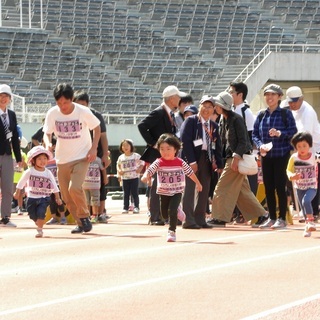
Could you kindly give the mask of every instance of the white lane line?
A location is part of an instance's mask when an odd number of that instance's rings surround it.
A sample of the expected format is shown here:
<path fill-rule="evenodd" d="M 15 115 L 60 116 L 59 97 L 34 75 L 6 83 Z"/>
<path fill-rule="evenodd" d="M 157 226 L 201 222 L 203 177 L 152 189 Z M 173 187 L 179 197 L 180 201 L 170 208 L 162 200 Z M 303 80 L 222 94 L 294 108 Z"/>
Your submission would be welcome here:
<path fill-rule="evenodd" d="M 255 233 L 252 233 L 240 235 L 209 239 L 189 242 L 183 243 L 176 242 L 175 244 L 170 243 L 156 248 L 155 247 L 151 247 L 127 251 L 126 252 L 126 256 L 133 255 L 142 255 L 148 253 L 154 253 L 158 251 L 165 250 L 171 250 L 177 248 L 199 244 L 204 243 L 217 243 L 225 241 L 251 237 L 262 235 L 270 234 L 274 234 L 274 232 L 259 232 Z M 74 261 L 74 257 L 65 257 L 64 259 L 39 265 L 40 264 L 33 264 L 29 267 L 23 266 L 19 268 L 11 268 L 7 270 L 0 270 L 0 276 L 7 275 L 23 274 L 34 270 L 38 270 L 44 269 L 44 270 L 61 267 L 64 268 L 66 264 L 73 265 Z M 86 263 L 93 261 L 108 259 L 112 258 L 123 257 L 123 252 L 117 252 L 119 251 L 113 253 L 97 254 L 93 252 L 91 257 L 89 252 L 83 257 L 76 257 L 77 263 Z M 106 238 L 114 238 L 132 236 L 132 233 L 128 234 L 124 234 L 115 236 L 106 236 Z M 140 234 L 145 234 L 148 232 L 143 232 L 139 233 L 135 233 L 135 235 Z M 87 240 L 96 240 L 96 238 L 91 238 Z M 154 233 L 154 231 L 151 231 L 147 233 Z M 37 248 L 37 246 L 33 246 L 32 248 Z M 99 240 L 102 238 L 100 236 Z M 65 242 L 62 243 L 65 245 Z"/>
<path fill-rule="evenodd" d="M 292 250 L 285 252 L 281 252 L 274 254 L 256 257 L 243 260 L 235 261 L 230 262 L 194 270 L 174 274 L 161 277 L 144 280 L 112 287 L 105 288 L 98 290 L 86 292 L 79 294 L 69 296 L 40 303 L 21 307 L 12 309 L 4 310 L 0 312 L 0 316 L 18 313 L 32 310 L 72 301 L 99 295 L 128 289 L 170 280 L 180 278 L 187 277 L 198 274 L 205 273 L 220 269 L 224 269 L 247 264 L 255 262 L 259 262 L 267 260 L 271 260 L 277 258 L 282 258 L 285 256 L 294 255 L 307 252 L 311 252 L 316 250 L 320 250 L 320 246 L 315 246 L 315 247 Z"/>
<path fill-rule="evenodd" d="M 290 309 L 294 307 L 302 305 L 315 300 L 320 299 L 320 294 L 316 294 L 316 295 L 311 296 L 297 301 L 280 306 L 269 310 L 264 311 L 260 313 L 241 319 L 242 320 L 255 320 L 275 314 L 285 310 Z"/>

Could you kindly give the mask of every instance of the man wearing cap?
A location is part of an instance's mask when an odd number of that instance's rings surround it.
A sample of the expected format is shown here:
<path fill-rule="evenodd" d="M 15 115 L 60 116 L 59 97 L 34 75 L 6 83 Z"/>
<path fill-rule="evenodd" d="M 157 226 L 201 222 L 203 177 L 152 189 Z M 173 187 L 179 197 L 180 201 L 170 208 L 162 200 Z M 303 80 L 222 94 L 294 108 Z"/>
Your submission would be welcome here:
<path fill-rule="evenodd" d="M 11 102 L 12 94 L 11 88 L 7 84 L 2 84 L 0 87 L 0 115 L 1 119 L 0 124 L 0 175 L 1 185 L 0 185 L 2 197 L 1 206 L 1 216 L 0 225 L 8 227 L 17 227 L 14 223 L 10 221 L 11 211 L 11 206 L 13 191 L 13 182 L 14 168 L 12 154 L 13 151 L 16 161 L 19 166 L 22 166 L 22 160 L 21 155 L 19 134 L 17 128 L 17 121 L 15 112 L 8 108 Z"/>
<path fill-rule="evenodd" d="M 217 123 L 210 119 L 214 112 L 215 101 L 212 96 L 205 95 L 201 98 L 199 109 L 199 114 L 193 115 L 187 118 L 183 123 L 181 129 L 181 140 L 183 144 L 182 153 L 182 157 L 191 167 L 196 174 L 203 188 L 201 192 L 196 195 L 197 199 L 195 204 L 195 185 L 191 180 L 186 182 L 186 186 L 183 198 L 183 209 L 186 215 L 186 220 L 182 228 L 189 229 L 211 228 L 206 222 L 206 214 L 211 178 L 213 170 L 222 170 L 223 164 L 221 149 L 221 142 Z"/>
<path fill-rule="evenodd" d="M 312 135 L 313 141 L 313 146 L 312 148 L 314 152 L 320 152 L 320 127 L 318 119 L 317 114 L 314 109 L 309 103 L 304 100 L 303 94 L 301 88 L 297 86 L 293 86 L 287 89 L 286 94 L 287 102 L 295 120 L 298 132 L 308 131 Z M 318 192 L 312 202 L 314 218 L 318 218 L 319 214 L 319 195 L 320 187 L 319 189 L 320 179 L 320 165 L 318 162 Z"/>
<path fill-rule="evenodd" d="M 160 106 L 155 109 L 145 118 L 138 125 L 139 132 L 147 143 L 147 147 L 141 157 L 142 160 L 148 163 L 152 163 L 155 160 L 160 157 L 160 154 L 156 147 L 157 141 L 161 134 L 168 133 L 176 134 L 177 130 L 176 124 L 174 118 L 174 114 L 178 107 L 181 97 L 186 96 L 186 93 L 181 92 L 176 86 L 170 85 L 164 89 L 162 96 L 163 100 Z M 164 225 L 164 221 L 161 219 L 160 210 L 159 197 L 156 193 L 156 186 L 157 182 L 155 177 L 152 183 L 150 197 L 150 221 L 151 225 Z"/>
<path fill-rule="evenodd" d="M 215 98 L 216 112 L 222 116 L 220 123 L 220 135 L 222 140 L 223 154 L 226 159 L 225 165 L 214 192 L 212 203 L 212 213 L 213 219 L 209 220 L 207 224 L 217 227 L 224 227 L 227 222 L 230 222 L 234 209 L 236 205 L 243 214 L 246 221 L 265 215 L 265 211 L 255 196 L 252 192 L 246 175 L 239 173 L 238 166 L 240 160 L 244 154 L 250 154 L 252 151 L 252 146 L 248 135 L 246 126 L 243 120 L 242 116 L 232 111 L 233 99 L 231 95 L 227 92 L 222 92 Z"/>
<path fill-rule="evenodd" d="M 184 110 L 183 114 L 184 118 L 184 120 L 189 117 L 189 116 L 194 115 L 198 113 L 198 108 L 194 105 L 191 105 L 187 106 Z"/>

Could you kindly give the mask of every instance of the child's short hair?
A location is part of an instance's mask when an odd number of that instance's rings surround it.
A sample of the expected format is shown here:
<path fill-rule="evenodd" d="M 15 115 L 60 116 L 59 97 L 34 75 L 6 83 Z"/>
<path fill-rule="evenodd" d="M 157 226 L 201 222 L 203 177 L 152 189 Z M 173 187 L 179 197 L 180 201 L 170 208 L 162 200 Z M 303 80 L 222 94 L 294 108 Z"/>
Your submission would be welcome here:
<path fill-rule="evenodd" d="M 306 132 L 298 132 L 293 136 L 291 140 L 291 143 L 295 149 L 298 142 L 306 141 L 310 147 L 312 147 L 313 141 L 312 135 L 310 133 Z"/>
<path fill-rule="evenodd" d="M 182 145 L 181 144 L 180 140 L 175 136 L 174 135 L 169 133 L 165 133 L 160 136 L 157 142 L 157 149 L 159 150 L 162 143 L 166 143 L 171 146 L 176 150 L 176 155 L 180 149 Z"/>
<path fill-rule="evenodd" d="M 119 151 L 122 153 L 123 153 L 122 146 L 124 142 L 125 144 L 125 142 L 129 144 L 130 146 L 130 151 L 133 152 L 134 152 L 134 148 L 133 141 L 130 139 L 126 139 L 122 140 L 119 147 Z"/>

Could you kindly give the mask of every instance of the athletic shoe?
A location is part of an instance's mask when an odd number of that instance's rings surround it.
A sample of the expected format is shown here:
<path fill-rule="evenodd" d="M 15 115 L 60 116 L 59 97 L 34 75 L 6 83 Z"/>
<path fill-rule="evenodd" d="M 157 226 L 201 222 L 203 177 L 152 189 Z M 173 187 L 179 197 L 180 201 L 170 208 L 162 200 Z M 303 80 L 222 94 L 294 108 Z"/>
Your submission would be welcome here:
<path fill-rule="evenodd" d="M 176 240 L 176 233 L 173 231 L 169 230 L 167 236 L 167 242 L 175 242 Z"/>
<path fill-rule="evenodd" d="M 267 216 L 262 216 L 258 217 L 258 219 L 256 223 L 252 224 L 251 228 L 252 227 L 253 228 L 257 228 L 268 220 L 269 215 L 265 215 Z"/>
<path fill-rule="evenodd" d="M 18 215 L 23 215 L 23 212 L 21 208 L 19 208 L 17 214 Z"/>
<path fill-rule="evenodd" d="M 43 237 L 43 230 L 41 229 L 37 229 L 37 234 L 34 236 L 37 238 L 39 238 Z"/>
<path fill-rule="evenodd" d="M 59 224 L 59 222 L 56 218 L 52 217 L 49 221 L 47 221 L 46 225 L 52 225 Z"/>
<path fill-rule="evenodd" d="M 177 218 L 182 222 L 184 222 L 186 218 L 186 216 L 180 205 L 179 206 L 177 212 Z"/>
<path fill-rule="evenodd" d="M 311 232 L 306 229 L 308 229 L 307 226 L 307 224 L 304 229 L 303 236 L 304 237 L 310 237 L 311 236 Z"/>
<path fill-rule="evenodd" d="M 91 220 L 90 218 L 91 223 L 97 223 L 98 221 L 98 217 L 96 216 L 92 216 Z"/>
<path fill-rule="evenodd" d="M 129 211 L 133 211 L 134 209 L 134 205 L 131 204 L 129 207 Z"/>
<path fill-rule="evenodd" d="M 64 218 L 61 218 L 60 221 L 60 225 L 66 225 L 67 224 L 67 220 L 64 216 Z"/>
<path fill-rule="evenodd" d="M 310 232 L 316 231 L 316 226 L 314 222 L 308 222 L 306 225 L 306 229 L 309 233 Z"/>
<path fill-rule="evenodd" d="M 216 219 L 210 219 L 212 220 L 208 220 L 207 223 L 209 226 L 216 227 L 225 227 L 226 223 L 227 222 Z"/>
<path fill-rule="evenodd" d="M 17 225 L 10 221 L 9 217 L 5 216 L 7 217 L 1 219 L 0 222 L 1 225 L 5 227 L 17 227 Z"/>
<path fill-rule="evenodd" d="M 17 213 L 19 209 L 19 206 L 15 206 L 17 207 L 11 208 L 11 213 Z"/>
<path fill-rule="evenodd" d="M 77 226 L 72 230 L 71 231 L 72 234 L 83 233 L 84 231 L 82 227 L 81 226 Z"/>
<path fill-rule="evenodd" d="M 127 214 L 128 212 L 128 210 L 124 210 L 123 209 L 122 214 Z"/>
<path fill-rule="evenodd" d="M 283 219 L 279 218 L 278 218 L 275 223 L 270 227 L 273 229 L 277 229 L 284 228 L 286 227 L 286 223 Z"/>
<path fill-rule="evenodd" d="M 273 220 L 269 218 L 269 219 L 259 226 L 260 229 L 269 228 L 270 228 L 275 224 L 276 220 Z"/>
<path fill-rule="evenodd" d="M 98 222 L 103 223 L 108 223 L 108 221 L 106 220 L 110 219 L 111 216 L 107 216 L 106 213 L 104 213 L 99 216 L 98 217 Z"/>
<path fill-rule="evenodd" d="M 86 218 L 80 218 L 81 224 L 82 222 L 82 227 L 84 232 L 88 232 L 92 230 L 92 225 L 88 217 Z"/>
<path fill-rule="evenodd" d="M 135 207 L 133 210 L 133 213 L 139 213 L 140 212 L 139 208 Z"/>

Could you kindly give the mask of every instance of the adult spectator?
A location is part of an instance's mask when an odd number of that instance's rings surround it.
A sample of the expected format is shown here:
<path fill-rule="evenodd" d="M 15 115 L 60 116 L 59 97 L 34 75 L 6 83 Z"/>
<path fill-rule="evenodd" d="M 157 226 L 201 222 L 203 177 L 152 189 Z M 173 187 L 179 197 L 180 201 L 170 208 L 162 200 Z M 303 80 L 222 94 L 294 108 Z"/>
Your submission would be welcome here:
<path fill-rule="evenodd" d="M 229 86 L 229 91 L 228 91 L 231 95 L 233 99 L 233 108 L 234 112 L 242 116 L 245 122 L 251 144 L 252 146 L 252 134 L 255 117 L 252 112 L 249 105 L 245 102 L 248 92 L 248 88 L 246 84 L 242 82 L 231 82 Z M 248 176 L 250 187 L 254 195 L 256 195 L 258 186 L 257 179 L 258 179 L 257 175 L 252 175 Z M 236 223 L 241 223 L 245 222 L 242 214 L 237 207 L 235 210 L 234 221 Z M 261 223 L 261 221 L 258 222 Z"/>
<path fill-rule="evenodd" d="M 96 110 L 90 106 L 89 97 L 88 93 L 83 90 L 78 90 L 74 92 L 74 96 L 73 101 L 79 104 L 90 108 L 91 112 L 100 120 L 100 136 L 98 144 L 97 153 L 97 157 L 100 158 L 104 167 L 104 171 L 110 164 L 110 160 L 108 152 L 108 141 L 105 122 L 101 113 Z M 105 184 L 103 179 L 101 179 L 100 196 L 100 202 L 99 215 L 98 219 L 102 222 L 107 222 L 103 214 L 105 210 L 105 203 L 107 194 L 106 191 Z M 90 133 L 93 138 L 93 132 L 91 129 Z"/>
<path fill-rule="evenodd" d="M 85 195 L 82 187 L 88 168 L 90 162 L 96 159 L 98 143 L 100 136 L 100 122 L 88 108 L 73 102 L 74 94 L 73 88 L 69 85 L 65 83 L 60 83 L 54 89 L 53 94 L 57 105 L 52 108 L 47 112 L 43 129 L 44 131 L 44 141 L 47 149 L 51 149 L 52 145 L 51 141 L 53 132 L 57 139 L 55 154 L 57 165 L 57 174 L 62 197 L 69 211 L 73 216 L 78 226 L 70 232 L 77 233 L 88 232 L 93 228 L 89 218 L 89 212 Z M 91 138 L 89 130 L 93 130 L 93 140 Z"/>
<path fill-rule="evenodd" d="M 43 128 L 43 124 L 45 119 L 42 119 L 42 126 L 39 128 L 37 130 L 32 136 L 31 138 L 32 146 L 32 147 L 40 145 L 42 145 L 43 141 L 43 134 L 44 136 Z"/>
<path fill-rule="evenodd" d="M 267 105 L 267 109 L 260 112 L 255 120 L 253 134 L 253 141 L 260 153 L 261 157 L 261 165 L 263 177 L 263 182 L 265 187 L 267 204 L 270 216 L 268 220 L 259 226 L 261 228 L 282 228 L 286 227 L 287 198 L 286 189 L 287 178 L 286 173 L 286 169 L 292 148 L 290 142 L 292 137 L 297 131 L 296 125 L 291 110 L 280 108 L 280 103 L 283 92 L 281 87 L 276 84 L 270 84 L 264 88 L 264 97 Z M 279 206 L 279 215 L 277 220 L 276 207 L 276 194 L 277 194 Z M 272 148 L 270 150 L 270 144 L 272 144 Z"/>
<path fill-rule="evenodd" d="M 314 109 L 308 102 L 304 100 L 303 94 L 301 88 L 297 86 L 292 86 L 286 90 L 287 102 L 295 120 L 298 132 L 309 132 L 312 136 L 313 140 L 313 144 L 312 148 L 313 152 L 320 152 L 320 127 L 318 117 Z M 312 202 L 313 214 L 316 221 L 319 216 L 319 203 L 320 181 L 320 165 L 318 162 L 318 180 L 317 193 Z"/>
<path fill-rule="evenodd" d="M 188 117 L 181 126 L 181 140 L 183 144 L 182 157 L 191 167 L 196 174 L 202 186 L 202 191 L 198 193 L 196 203 L 195 202 L 195 184 L 192 180 L 187 180 L 185 190 L 183 197 L 183 209 L 186 215 L 186 220 L 182 227 L 186 229 L 197 229 L 210 227 L 206 222 L 206 215 L 208 198 L 212 173 L 213 170 L 219 169 L 223 169 L 223 163 L 221 149 L 221 142 L 219 134 L 218 124 L 210 119 L 214 111 L 215 102 L 212 96 L 205 95 L 201 98 L 199 109 L 199 114 Z"/>
<path fill-rule="evenodd" d="M 10 109 L 9 108 L 11 102 L 12 94 L 11 88 L 5 84 L 0 84 L 0 119 L 1 117 L 0 126 L 0 178 L 1 182 L 0 184 L 2 200 L 1 201 L 1 217 L 0 224 L 7 227 L 17 227 L 14 223 L 10 221 L 11 213 L 11 206 L 13 190 L 14 162 L 13 164 L 12 152 L 13 150 L 17 165 L 22 166 L 22 161 L 20 147 L 20 141 L 17 126 L 17 121 L 15 112 Z"/>
<path fill-rule="evenodd" d="M 147 145 L 145 150 L 140 159 L 150 164 L 160 157 L 160 154 L 156 147 L 156 144 L 160 136 L 164 133 L 171 133 L 176 134 L 177 130 L 176 124 L 174 120 L 174 113 L 178 107 L 181 97 L 187 96 L 175 86 L 172 85 L 165 88 L 162 94 L 163 100 L 160 106 L 155 109 L 145 118 L 138 124 L 138 128 Z M 159 197 L 156 192 L 157 179 L 154 177 L 150 192 L 150 225 L 164 225 L 164 221 L 161 219 L 160 210 Z"/>
<path fill-rule="evenodd" d="M 184 112 L 186 108 L 187 107 L 194 104 L 193 99 L 191 95 L 186 95 L 185 97 L 181 97 L 178 107 L 178 109 L 175 113 L 175 121 L 177 129 L 177 132 L 179 132 L 181 128 L 181 126 L 184 120 Z"/>
<path fill-rule="evenodd" d="M 189 117 L 189 116 L 194 115 L 198 113 L 198 108 L 194 105 L 191 105 L 187 106 L 184 110 L 183 114 L 184 118 L 184 120 Z"/>
<path fill-rule="evenodd" d="M 214 192 L 212 203 L 212 215 L 213 219 L 209 220 L 207 224 L 217 227 L 224 227 L 227 222 L 230 222 L 235 206 L 237 206 L 247 221 L 264 215 L 265 211 L 253 193 L 251 192 L 247 176 L 239 173 L 238 168 L 239 161 L 244 155 L 252 153 L 252 145 L 249 139 L 246 126 L 241 116 L 236 113 L 232 110 L 233 100 L 232 96 L 227 92 L 221 92 L 218 96 L 214 98 L 216 107 L 216 112 L 222 116 L 220 123 L 220 132 L 224 154 L 226 161 L 225 165 Z"/>

